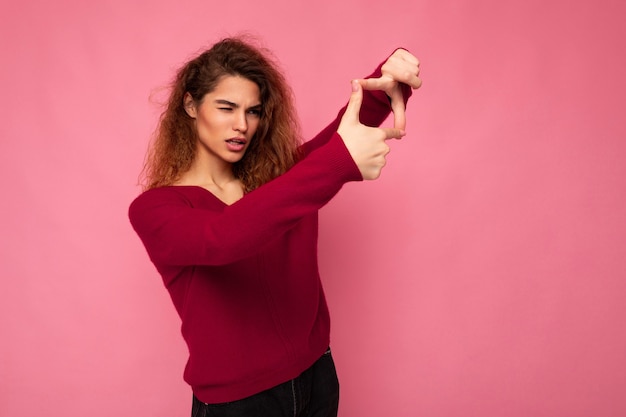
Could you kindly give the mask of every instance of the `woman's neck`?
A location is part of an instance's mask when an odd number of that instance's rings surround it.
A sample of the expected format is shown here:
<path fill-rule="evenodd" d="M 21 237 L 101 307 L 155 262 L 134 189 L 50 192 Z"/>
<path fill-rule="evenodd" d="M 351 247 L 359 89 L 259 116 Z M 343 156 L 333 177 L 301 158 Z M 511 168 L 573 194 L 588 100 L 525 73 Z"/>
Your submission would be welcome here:
<path fill-rule="evenodd" d="M 231 164 L 220 161 L 224 163 L 203 163 L 196 158 L 190 169 L 182 175 L 180 179 L 176 181 L 174 185 L 198 186 L 206 189 L 226 204 L 231 204 L 243 197 L 244 191 L 243 183 L 235 177 Z"/>

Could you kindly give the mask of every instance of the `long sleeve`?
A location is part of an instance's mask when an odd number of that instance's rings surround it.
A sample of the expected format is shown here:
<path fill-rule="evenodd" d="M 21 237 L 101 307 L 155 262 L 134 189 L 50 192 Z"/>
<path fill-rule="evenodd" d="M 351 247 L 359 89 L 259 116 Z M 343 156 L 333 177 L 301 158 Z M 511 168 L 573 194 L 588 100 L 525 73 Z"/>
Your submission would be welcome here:
<path fill-rule="evenodd" d="M 251 192 L 229 207 L 215 199 L 215 207 L 211 209 L 195 208 L 176 190 L 180 187 L 165 187 L 148 191 L 140 196 L 130 205 L 129 214 L 132 225 L 142 240 L 153 262 L 159 266 L 210 265 L 221 265 L 228 264 L 252 255 L 274 238 L 286 232 L 305 216 L 314 213 L 327 203 L 346 182 L 363 180 L 360 173 L 340 137 L 335 133 L 325 145 L 317 149 L 281 176 Z M 210 193 L 197 187 L 199 192 Z"/>

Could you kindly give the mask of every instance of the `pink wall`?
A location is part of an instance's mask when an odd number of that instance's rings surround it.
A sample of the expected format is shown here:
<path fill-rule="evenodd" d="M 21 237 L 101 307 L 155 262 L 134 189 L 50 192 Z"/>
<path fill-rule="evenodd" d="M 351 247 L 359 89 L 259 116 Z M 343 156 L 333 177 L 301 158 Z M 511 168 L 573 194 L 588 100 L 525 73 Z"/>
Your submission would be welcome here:
<path fill-rule="evenodd" d="M 0 130 L 0 176 L 2 183 L 0 258 L 0 416 L 78 416 L 188 416 L 191 396 L 181 377 L 186 355 L 173 306 L 126 218 L 127 205 L 139 191 L 135 183 L 157 111 L 148 98 L 189 55 L 223 35 L 247 29 L 261 37 L 279 57 L 295 89 L 306 134 L 312 134 L 330 119 L 349 96 L 349 79 L 366 74 L 398 44 L 411 49 L 421 59 L 424 85 L 409 105 L 408 138 L 393 144 L 388 166 L 378 182 L 348 185 L 322 213 L 320 262 L 334 321 L 333 345 L 342 383 L 341 416 L 461 416 L 558 417 L 626 415 L 626 279 L 626 126 L 624 122 L 626 7 L 622 1 L 468 0 L 271 2 L 162 1 L 134 5 L 125 0 L 91 2 L 63 0 L 4 4 L 0 20 L 2 111 Z"/>

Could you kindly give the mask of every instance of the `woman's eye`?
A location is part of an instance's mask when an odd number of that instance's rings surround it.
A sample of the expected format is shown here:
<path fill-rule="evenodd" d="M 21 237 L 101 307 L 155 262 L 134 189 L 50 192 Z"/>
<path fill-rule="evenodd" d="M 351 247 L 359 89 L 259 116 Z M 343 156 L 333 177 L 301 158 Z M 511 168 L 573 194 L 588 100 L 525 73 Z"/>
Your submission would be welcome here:
<path fill-rule="evenodd" d="M 252 109 L 248 111 L 250 115 L 251 114 L 255 116 L 259 116 L 261 115 L 261 111 L 258 109 Z"/>
<path fill-rule="evenodd" d="M 218 110 L 228 111 L 232 111 L 232 108 L 228 107 L 221 107 L 217 109 L 220 109 Z"/>

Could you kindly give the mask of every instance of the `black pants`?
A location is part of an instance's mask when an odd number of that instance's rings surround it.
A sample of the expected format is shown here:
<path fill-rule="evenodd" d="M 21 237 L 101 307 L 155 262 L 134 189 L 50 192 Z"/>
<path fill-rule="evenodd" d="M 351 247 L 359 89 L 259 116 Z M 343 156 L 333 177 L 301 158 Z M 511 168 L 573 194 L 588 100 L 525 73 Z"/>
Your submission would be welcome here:
<path fill-rule="evenodd" d="M 335 366 L 329 349 L 324 355 L 298 377 L 270 389 L 246 398 L 228 403 L 212 404 L 203 403 L 194 396 L 191 417 L 332 417 L 337 417 L 339 394 L 339 386 Z"/>

